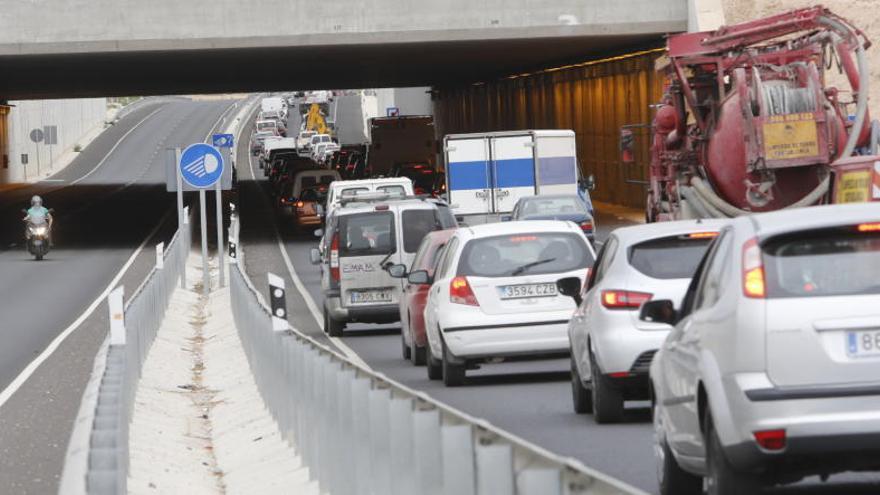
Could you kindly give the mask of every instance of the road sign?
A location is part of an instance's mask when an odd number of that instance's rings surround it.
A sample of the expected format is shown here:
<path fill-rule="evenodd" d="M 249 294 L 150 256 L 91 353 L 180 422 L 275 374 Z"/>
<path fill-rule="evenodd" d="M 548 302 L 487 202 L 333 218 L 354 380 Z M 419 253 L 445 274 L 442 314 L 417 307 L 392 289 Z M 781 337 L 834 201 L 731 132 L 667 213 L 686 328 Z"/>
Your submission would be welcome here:
<path fill-rule="evenodd" d="M 222 155 L 215 147 L 202 143 L 197 143 L 191 145 L 184 150 L 179 161 L 178 166 L 181 176 L 185 182 L 199 189 L 207 189 L 213 186 L 223 175 L 224 163 Z"/>
<path fill-rule="evenodd" d="M 391 117 L 395 117 L 399 116 L 400 110 L 399 112 L 399 107 L 387 107 L 386 110 L 386 116 Z"/>
<path fill-rule="evenodd" d="M 44 126 L 43 130 L 44 136 L 44 144 L 49 145 L 58 145 L 57 132 L 57 126 L 53 125 L 48 126 Z"/>
<path fill-rule="evenodd" d="M 221 148 L 232 148 L 234 144 L 234 138 L 233 134 L 214 134 L 212 137 L 212 142 L 214 147 Z"/>
<path fill-rule="evenodd" d="M 43 141 L 44 137 L 44 133 L 42 129 L 36 128 L 30 132 L 29 136 L 31 140 L 35 143 L 39 143 Z"/>

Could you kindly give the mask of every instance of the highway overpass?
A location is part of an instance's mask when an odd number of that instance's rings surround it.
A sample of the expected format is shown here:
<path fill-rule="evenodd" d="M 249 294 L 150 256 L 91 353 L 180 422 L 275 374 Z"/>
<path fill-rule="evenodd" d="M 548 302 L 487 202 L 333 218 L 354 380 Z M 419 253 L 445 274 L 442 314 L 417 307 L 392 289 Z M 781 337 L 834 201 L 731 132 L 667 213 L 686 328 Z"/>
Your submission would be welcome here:
<path fill-rule="evenodd" d="M 523 70 L 544 67 L 657 44 L 664 34 L 686 30 L 693 0 L 564 0 L 552 2 L 525 0 L 447 0 L 440 2 L 400 2 L 396 0 L 313 2 L 302 0 L 207 0 L 178 1 L 96 0 L 92 1 L 46 0 L 38 3 L 5 0 L 0 21 L 0 98 L 11 99 L 274 90 L 321 88 L 447 85 L 481 80 Z"/>

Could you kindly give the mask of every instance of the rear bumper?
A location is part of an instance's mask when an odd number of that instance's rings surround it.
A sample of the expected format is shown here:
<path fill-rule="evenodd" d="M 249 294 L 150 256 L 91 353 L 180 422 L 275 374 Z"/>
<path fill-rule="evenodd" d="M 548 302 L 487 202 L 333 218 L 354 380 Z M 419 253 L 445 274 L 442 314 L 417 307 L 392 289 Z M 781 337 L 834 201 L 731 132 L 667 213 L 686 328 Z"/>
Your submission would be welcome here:
<path fill-rule="evenodd" d="M 399 308 L 399 304 L 387 304 L 363 306 L 347 307 L 342 306 L 339 296 L 335 297 L 325 297 L 325 304 L 331 318 L 338 321 L 373 323 L 390 323 L 399 321 L 400 317 Z"/>
<path fill-rule="evenodd" d="M 731 463 L 741 469 L 766 473 L 770 476 L 779 478 L 783 481 L 815 474 L 867 470 L 873 471 L 880 470 L 880 432 L 851 434 L 798 436 L 787 438 L 786 448 L 780 452 L 768 452 L 763 450 L 754 442 L 743 442 L 725 448 L 725 454 Z"/>
<path fill-rule="evenodd" d="M 442 330 L 444 340 L 450 352 L 456 357 L 472 359 L 479 358 L 508 357 L 553 354 L 562 354 L 570 352 L 567 330 L 568 320 L 557 319 L 522 323 L 516 323 L 449 327 Z"/>

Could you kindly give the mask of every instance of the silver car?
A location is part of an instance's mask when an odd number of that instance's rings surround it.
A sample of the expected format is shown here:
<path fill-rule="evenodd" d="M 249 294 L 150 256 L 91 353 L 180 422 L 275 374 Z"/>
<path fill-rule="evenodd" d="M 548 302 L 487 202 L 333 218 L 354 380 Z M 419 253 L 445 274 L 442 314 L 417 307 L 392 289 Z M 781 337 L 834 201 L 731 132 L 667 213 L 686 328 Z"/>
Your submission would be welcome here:
<path fill-rule="evenodd" d="M 638 311 L 642 303 L 651 299 L 681 299 L 698 264 L 711 242 L 725 223 L 719 220 L 656 223 L 616 229 L 604 244 L 588 280 L 581 302 L 579 280 L 567 282 L 563 278 L 558 286 L 562 292 L 567 293 L 566 283 L 571 284 L 571 294 L 579 304 L 568 325 L 568 334 L 571 347 L 572 391 L 574 410 L 578 413 L 591 412 L 598 423 L 616 422 L 623 418 L 625 400 L 648 400 L 648 370 L 653 356 L 668 334 L 669 326 L 662 324 L 639 321 Z"/>
<path fill-rule="evenodd" d="M 701 493 L 704 484 L 709 495 L 759 493 L 761 487 L 792 482 L 810 474 L 827 475 L 845 471 L 880 470 L 880 204 L 862 204 L 814 207 L 737 218 L 721 231 L 698 269 L 678 311 L 671 300 L 652 301 L 642 306 L 641 319 L 675 325 L 650 366 L 655 434 L 661 492 L 667 494 Z"/>

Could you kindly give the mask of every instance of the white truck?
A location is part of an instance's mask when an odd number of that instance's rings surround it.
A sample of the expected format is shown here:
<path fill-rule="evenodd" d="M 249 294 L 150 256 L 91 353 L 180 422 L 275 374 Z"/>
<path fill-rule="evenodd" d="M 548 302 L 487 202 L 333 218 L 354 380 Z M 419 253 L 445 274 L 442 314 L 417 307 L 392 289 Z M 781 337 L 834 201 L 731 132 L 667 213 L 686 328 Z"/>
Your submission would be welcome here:
<path fill-rule="evenodd" d="M 277 112 L 278 116 L 282 118 L 286 117 L 286 103 L 283 97 L 266 97 L 261 100 L 261 112 L 266 113 Z"/>
<path fill-rule="evenodd" d="M 446 183 L 449 203 L 459 221 L 469 224 L 485 223 L 499 220 L 510 213 L 521 197 L 545 194 L 578 194 L 578 164 L 576 154 L 575 132 L 568 130 L 523 130 L 449 135 L 445 136 L 443 145 L 446 170 Z"/>

